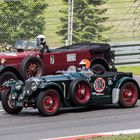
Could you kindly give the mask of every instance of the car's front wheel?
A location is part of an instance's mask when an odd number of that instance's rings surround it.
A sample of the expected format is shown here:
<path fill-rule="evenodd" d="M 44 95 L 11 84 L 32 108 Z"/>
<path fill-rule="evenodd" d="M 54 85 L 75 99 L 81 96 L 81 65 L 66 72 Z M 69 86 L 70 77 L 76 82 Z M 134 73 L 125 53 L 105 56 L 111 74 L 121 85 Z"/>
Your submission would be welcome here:
<path fill-rule="evenodd" d="M 37 107 L 40 113 L 45 116 L 51 116 L 55 115 L 59 112 L 60 106 L 60 96 L 57 90 L 53 89 L 47 89 L 47 90 L 42 92 L 38 95 L 37 102 Z"/>
<path fill-rule="evenodd" d="M 13 73 L 9 71 L 7 71 L 3 73 L 0 75 L 0 97 L 1 99 L 1 94 L 4 92 L 5 88 L 6 87 L 2 86 L 4 82 L 11 80 L 11 79 L 16 80 L 18 79 L 16 75 Z"/>
<path fill-rule="evenodd" d="M 135 105 L 138 99 L 138 89 L 136 85 L 132 82 L 125 82 L 127 83 L 123 83 L 125 84 L 121 87 L 120 92 L 119 104 L 120 106 L 125 108 L 132 107 Z"/>
<path fill-rule="evenodd" d="M 1 97 L 2 101 L 2 105 L 5 111 L 10 114 L 18 114 L 20 111 L 21 113 L 22 107 L 15 107 L 11 102 L 11 98 L 10 89 L 6 89 L 2 95 Z"/>

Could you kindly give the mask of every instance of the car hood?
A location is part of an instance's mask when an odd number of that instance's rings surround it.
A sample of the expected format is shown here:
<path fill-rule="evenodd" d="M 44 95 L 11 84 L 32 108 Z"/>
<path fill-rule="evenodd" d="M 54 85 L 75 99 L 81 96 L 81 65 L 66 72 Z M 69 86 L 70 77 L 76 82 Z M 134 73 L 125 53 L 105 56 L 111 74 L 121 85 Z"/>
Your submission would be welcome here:
<path fill-rule="evenodd" d="M 8 52 L 0 53 L 0 59 L 3 58 L 7 58 L 5 59 L 9 58 L 10 59 L 11 58 L 24 57 L 28 55 L 35 55 L 39 54 L 39 52 L 29 51 L 31 52 L 27 51 L 29 52 Z"/>

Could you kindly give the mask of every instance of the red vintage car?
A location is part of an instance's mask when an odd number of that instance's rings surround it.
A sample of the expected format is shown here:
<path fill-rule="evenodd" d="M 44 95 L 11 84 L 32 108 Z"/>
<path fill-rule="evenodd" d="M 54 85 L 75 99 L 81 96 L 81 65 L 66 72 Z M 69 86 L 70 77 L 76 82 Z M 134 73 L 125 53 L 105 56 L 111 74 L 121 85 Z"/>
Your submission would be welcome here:
<path fill-rule="evenodd" d="M 61 70 L 67 70 L 69 66 L 73 66 L 77 67 L 79 66 L 79 62 L 83 59 L 89 59 L 91 62 L 91 69 L 93 69 L 97 71 L 108 71 L 115 70 L 113 63 L 114 56 L 112 50 L 111 52 L 109 44 L 95 43 L 86 43 L 76 44 L 69 46 L 65 46 L 60 48 L 52 49 L 51 48 L 49 52 L 45 52 L 43 53 L 41 52 L 39 47 L 37 46 L 35 41 L 19 40 L 17 40 L 14 47 L 14 51 L 10 52 L 0 53 L 0 85 L 5 81 L 9 79 L 19 79 L 24 80 L 30 77 L 32 77 L 51 74 L 56 74 L 56 71 Z"/>

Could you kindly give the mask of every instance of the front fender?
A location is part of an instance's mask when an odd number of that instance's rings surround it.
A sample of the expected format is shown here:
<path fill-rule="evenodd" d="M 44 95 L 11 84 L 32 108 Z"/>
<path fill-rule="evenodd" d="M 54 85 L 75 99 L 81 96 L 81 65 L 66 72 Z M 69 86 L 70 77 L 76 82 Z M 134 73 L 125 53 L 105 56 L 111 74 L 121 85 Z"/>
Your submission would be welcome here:
<path fill-rule="evenodd" d="M 10 66 L 0 65 L 0 72 L 1 74 L 8 71 L 14 73 L 17 77 L 19 80 L 25 81 L 25 79 L 20 72 L 20 71 L 13 66 Z"/>
<path fill-rule="evenodd" d="M 9 81 L 4 82 L 2 86 L 10 88 L 8 87 L 10 87 L 14 86 L 16 82 L 17 81 L 11 80 Z"/>
<path fill-rule="evenodd" d="M 55 89 L 58 91 L 63 103 L 65 104 L 64 100 L 65 96 L 64 98 L 64 92 L 61 86 L 55 83 L 51 82 L 47 83 L 44 83 L 39 86 L 40 91 L 41 90 L 45 90 L 50 88 Z"/>
<path fill-rule="evenodd" d="M 133 82 L 136 86 L 138 90 L 139 96 L 140 99 L 140 89 L 138 84 L 136 80 L 131 77 L 123 77 L 118 80 L 116 82 L 113 87 L 112 94 L 112 103 L 118 103 L 119 102 L 120 90 L 124 83 L 129 82 Z"/>

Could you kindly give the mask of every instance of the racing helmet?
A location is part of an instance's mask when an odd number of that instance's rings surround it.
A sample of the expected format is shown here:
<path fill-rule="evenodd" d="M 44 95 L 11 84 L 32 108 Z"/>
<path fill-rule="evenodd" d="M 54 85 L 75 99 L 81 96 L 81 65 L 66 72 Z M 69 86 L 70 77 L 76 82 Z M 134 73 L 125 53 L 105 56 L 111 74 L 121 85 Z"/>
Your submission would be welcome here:
<path fill-rule="evenodd" d="M 91 63 L 90 62 L 88 59 L 84 59 L 80 61 L 82 62 L 79 63 L 79 65 L 84 66 L 86 66 L 87 69 L 90 68 Z"/>
<path fill-rule="evenodd" d="M 37 44 L 38 46 L 42 44 L 45 44 L 46 43 L 46 39 L 44 35 L 38 35 L 37 38 Z"/>

